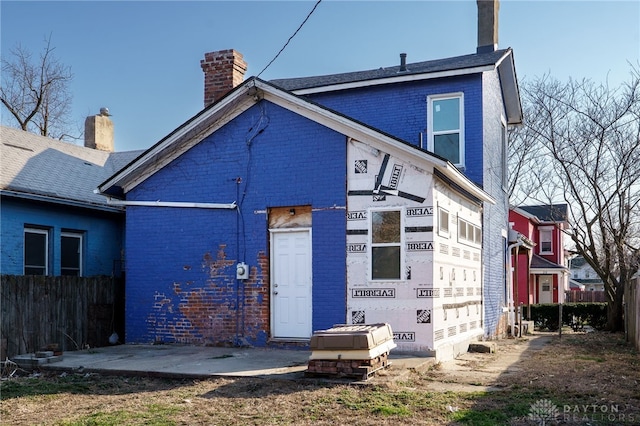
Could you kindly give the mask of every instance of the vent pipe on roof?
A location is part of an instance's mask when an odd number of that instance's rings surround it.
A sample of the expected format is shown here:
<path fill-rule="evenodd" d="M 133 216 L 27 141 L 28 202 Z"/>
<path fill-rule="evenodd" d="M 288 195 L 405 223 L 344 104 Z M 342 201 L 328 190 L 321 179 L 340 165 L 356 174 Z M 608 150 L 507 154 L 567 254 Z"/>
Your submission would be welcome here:
<path fill-rule="evenodd" d="M 407 71 L 406 62 L 407 53 L 400 53 L 400 67 L 399 71 L 402 72 Z"/>
<path fill-rule="evenodd" d="M 498 47 L 498 26 L 499 0 L 477 0 L 477 21 L 478 30 L 477 37 L 477 53 L 486 53 L 496 51 Z"/>

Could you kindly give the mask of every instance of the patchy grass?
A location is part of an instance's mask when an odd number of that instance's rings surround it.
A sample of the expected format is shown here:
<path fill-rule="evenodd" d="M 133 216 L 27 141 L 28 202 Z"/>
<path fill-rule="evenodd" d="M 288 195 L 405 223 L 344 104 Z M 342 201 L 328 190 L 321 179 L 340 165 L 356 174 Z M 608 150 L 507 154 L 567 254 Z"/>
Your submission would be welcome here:
<path fill-rule="evenodd" d="M 567 334 L 560 340 L 556 338 L 541 350 L 526 355 L 518 361 L 516 373 L 498 375 L 488 384 L 501 386 L 499 391 L 450 391 L 456 385 L 480 388 L 477 378 L 451 374 L 440 366 L 422 373 L 414 372 L 400 381 L 380 384 L 354 385 L 312 379 L 288 380 L 253 378 L 217 378 L 209 380 L 173 380 L 69 374 L 14 378 L 0 382 L 0 418 L 3 425 L 35 424 L 69 426 L 90 425 L 280 425 L 329 425 L 336 424 L 383 425 L 409 424 L 422 425 L 477 425 L 532 424 L 527 418 L 533 404 L 545 399 L 555 406 L 563 420 L 563 424 L 640 424 L 640 357 L 614 333 Z M 585 409 L 587 405 L 615 408 L 616 421 Z M 477 360 L 467 365 L 478 371 L 494 358 L 478 355 Z"/>

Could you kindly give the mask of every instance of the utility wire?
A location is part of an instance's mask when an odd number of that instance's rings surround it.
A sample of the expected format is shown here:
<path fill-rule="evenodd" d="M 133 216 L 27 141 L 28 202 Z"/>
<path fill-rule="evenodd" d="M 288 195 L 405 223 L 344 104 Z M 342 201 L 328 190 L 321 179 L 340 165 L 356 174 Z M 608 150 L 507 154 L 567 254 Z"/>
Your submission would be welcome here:
<path fill-rule="evenodd" d="M 284 50 L 290 42 L 297 34 L 308 20 L 314 12 L 322 0 L 318 0 L 312 9 L 300 25 L 293 34 L 292 34 L 284 45 L 275 56 L 260 72 L 256 77 L 257 78 L 275 61 Z"/>

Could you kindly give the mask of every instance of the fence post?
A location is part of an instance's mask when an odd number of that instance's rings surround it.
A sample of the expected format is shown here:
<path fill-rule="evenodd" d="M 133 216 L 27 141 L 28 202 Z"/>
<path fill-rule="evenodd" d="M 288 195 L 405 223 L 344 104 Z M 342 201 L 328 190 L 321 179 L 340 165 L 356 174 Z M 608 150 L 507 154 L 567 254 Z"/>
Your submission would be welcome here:
<path fill-rule="evenodd" d="M 563 320 L 562 316 L 563 304 L 561 303 L 559 303 L 559 339 L 561 339 L 562 335 L 562 330 Z"/>

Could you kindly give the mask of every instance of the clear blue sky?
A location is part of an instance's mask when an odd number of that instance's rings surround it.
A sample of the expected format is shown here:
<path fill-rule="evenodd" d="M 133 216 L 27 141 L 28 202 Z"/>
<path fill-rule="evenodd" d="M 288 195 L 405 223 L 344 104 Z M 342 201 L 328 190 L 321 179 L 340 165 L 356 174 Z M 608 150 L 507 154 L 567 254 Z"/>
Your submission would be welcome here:
<path fill-rule="evenodd" d="M 256 75 L 275 55 L 313 7 L 316 1 L 161 1 L 112 1 L 106 2 L 88 1 L 46 2 L 1 0 L 0 5 L 2 56 L 19 43 L 36 55 L 45 47 L 44 41 L 50 34 L 57 58 L 72 69 L 73 118 L 81 129 L 86 116 L 96 114 L 103 105 L 110 109 L 115 126 L 115 147 L 117 151 L 148 148 L 203 108 L 203 75 L 199 63 L 205 52 L 232 48 L 241 52 L 249 66 L 246 76 Z M 474 53 L 476 48 L 476 4 L 474 0 L 446 1 L 351 1 L 323 0 L 310 19 L 281 55 L 261 77 L 269 79 L 337 73 L 398 65 L 400 52 L 406 52 L 408 63 Z M 629 76 L 629 62 L 638 66 L 640 51 L 640 1 L 536 1 L 504 0 L 500 2 L 499 48 L 514 48 L 517 73 L 521 81 L 548 73 L 560 79 L 585 77 L 617 86 Z M 2 124 L 8 123 L 4 110 Z"/>

